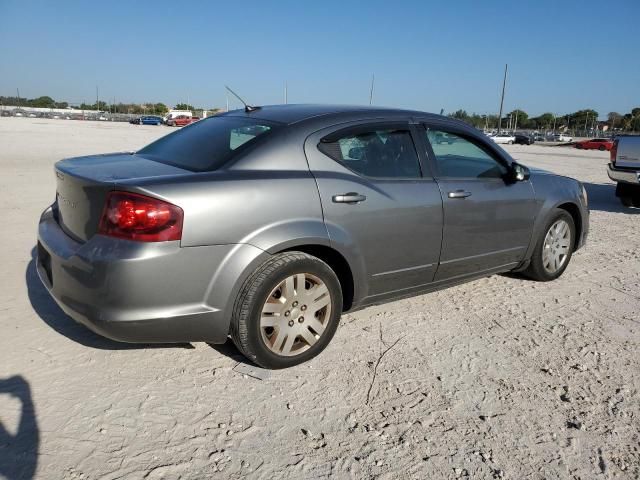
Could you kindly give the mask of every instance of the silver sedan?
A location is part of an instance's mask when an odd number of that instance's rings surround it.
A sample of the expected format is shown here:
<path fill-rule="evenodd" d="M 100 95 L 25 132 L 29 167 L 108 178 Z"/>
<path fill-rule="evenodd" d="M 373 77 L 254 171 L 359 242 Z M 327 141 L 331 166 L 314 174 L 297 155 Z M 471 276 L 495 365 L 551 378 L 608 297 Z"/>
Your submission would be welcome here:
<path fill-rule="evenodd" d="M 229 336 L 248 358 L 266 368 L 284 368 L 311 359 L 325 348 L 336 331 L 342 312 L 430 291 L 501 272 L 517 272 L 540 281 L 554 280 L 565 271 L 573 253 L 587 241 L 589 214 L 585 189 L 576 180 L 526 168 L 477 130 L 452 119 L 416 111 L 330 106 L 285 105 L 240 110 L 208 118 L 164 137 L 138 151 L 60 160 L 55 167 L 57 198 L 40 218 L 37 265 L 41 281 L 68 315 L 104 336 L 127 342 L 225 342 Z"/>

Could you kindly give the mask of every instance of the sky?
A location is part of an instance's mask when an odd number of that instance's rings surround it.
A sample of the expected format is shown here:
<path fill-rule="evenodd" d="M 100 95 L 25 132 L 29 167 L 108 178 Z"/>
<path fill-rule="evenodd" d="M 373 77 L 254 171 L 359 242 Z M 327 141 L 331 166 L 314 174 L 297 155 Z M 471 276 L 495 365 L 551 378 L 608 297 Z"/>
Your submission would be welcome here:
<path fill-rule="evenodd" d="M 461 109 L 487 115 L 498 111 L 505 63 L 509 65 L 504 111 L 520 108 L 535 116 L 548 111 L 560 114 L 593 107 L 604 118 L 609 111 L 627 112 L 640 104 L 640 55 L 637 32 L 640 21 L 640 0 L 582 1 L 406 1 L 398 0 L 252 1 L 111 1 L 105 2 L 0 0 L 0 95 L 14 96 L 18 87 L 23 98 L 45 95 L 70 103 L 95 102 L 97 85 L 101 100 L 123 102 L 163 102 L 170 106 L 183 102 L 202 107 L 225 107 L 227 84 L 252 104 L 262 105 L 283 103 L 286 82 L 289 103 L 369 104 L 371 77 L 375 75 L 373 104 L 435 112 Z M 232 109 L 241 105 L 231 98 Z"/>

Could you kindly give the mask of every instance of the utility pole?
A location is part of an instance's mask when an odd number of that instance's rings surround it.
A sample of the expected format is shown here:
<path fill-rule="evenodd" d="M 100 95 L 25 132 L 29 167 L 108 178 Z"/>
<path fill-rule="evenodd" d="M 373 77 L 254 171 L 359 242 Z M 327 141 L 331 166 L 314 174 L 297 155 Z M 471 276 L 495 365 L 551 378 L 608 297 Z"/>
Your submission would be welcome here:
<path fill-rule="evenodd" d="M 587 112 L 585 119 L 584 130 L 586 134 L 587 128 L 587 124 L 589 116 L 589 113 Z"/>
<path fill-rule="evenodd" d="M 514 133 L 517 129 L 517 126 L 519 110 L 516 109 L 515 113 L 514 128 L 513 127 Z"/>
<path fill-rule="evenodd" d="M 375 76 L 376 75 L 372 74 L 371 85 L 370 90 L 369 105 L 372 105 L 372 101 L 373 97 L 374 89 Z"/>
<path fill-rule="evenodd" d="M 506 83 L 508 67 L 508 64 L 505 64 L 505 68 L 503 82 L 501 98 L 499 114 L 498 125 L 498 134 L 502 133 L 501 132 L 501 124 L 503 108 L 503 104 L 505 92 Z"/>
<path fill-rule="evenodd" d="M 20 107 L 20 97 L 19 88 L 17 88 L 16 91 L 17 91 L 18 107 Z"/>
<path fill-rule="evenodd" d="M 99 110 L 99 93 L 98 86 L 96 86 L 96 110 Z"/>
<path fill-rule="evenodd" d="M 227 93 L 226 98 L 226 112 L 230 111 L 229 110 L 229 98 Z"/>
<path fill-rule="evenodd" d="M 287 92 L 287 82 L 285 82 L 284 87 L 284 104 L 286 104 L 288 103 Z"/>

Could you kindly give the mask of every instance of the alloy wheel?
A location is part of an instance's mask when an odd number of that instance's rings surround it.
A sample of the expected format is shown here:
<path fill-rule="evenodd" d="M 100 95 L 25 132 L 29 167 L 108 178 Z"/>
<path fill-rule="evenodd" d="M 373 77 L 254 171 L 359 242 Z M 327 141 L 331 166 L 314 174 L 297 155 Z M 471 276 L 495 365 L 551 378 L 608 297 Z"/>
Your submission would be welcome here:
<path fill-rule="evenodd" d="M 299 273 L 289 276 L 275 287 L 268 296 L 261 310 L 260 327 L 261 337 L 266 347 L 273 353 L 283 356 L 295 356 L 311 348 L 320 338 L 323 334 L 331 317 L 331 296 L 327 287 L 321 279 L 311 273 Z"/>
<path fill-rule="evenodd" d="M 570 252 L 571 240 L 571 229 L 565 220 L 560 219 L 552 224 L 545 237 L 542 255 L 542 263 L 545 270 L 550 274 L 554 274 L 560 270 L 566 263 Z"/>

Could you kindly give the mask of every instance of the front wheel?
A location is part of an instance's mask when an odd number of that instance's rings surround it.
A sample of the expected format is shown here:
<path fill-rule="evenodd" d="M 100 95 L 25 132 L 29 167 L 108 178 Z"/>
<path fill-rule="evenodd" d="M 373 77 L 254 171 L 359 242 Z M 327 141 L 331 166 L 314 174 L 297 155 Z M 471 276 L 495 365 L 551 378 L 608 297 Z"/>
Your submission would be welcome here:
<path fill-rule="evenodd" d="M 514 142 L 510 140 L 509 142 L 508 140 L 508 144 L 511 145 L 514 143 Z"/>
<path fill-rule="evenodd" d="M 264 368 L 277 369 L 290 367 L 309 360 L 317 355 L 326 347 L 336 331 L 342 311 L 343 301 L 340 283 L 334 271 L 322 260 L 301 252 L 286 252 L 274 256 L 255 271 L 242 288 L 235 303 L 231 327 L 231 336 L 238 349 L 249 359 Z"/>
<path fill-rule="evenodd" d="M 529 267 L 523 272 L 529 277 L 538 281 L 550 281 L 560 277 L 567 267 L 571 258 L 575 241 L 575 225 L 573 219 L 569 213 L 561 209 L 556 209 L 554 213 L 550 218 L 536 243 Z"/>
<path fill-rule="evenodd" d="M 598 150 L 603 151 L 607 150 L 606 149 L 606 147 L 601 145 L 601 146 L 598 147 Z"/>

